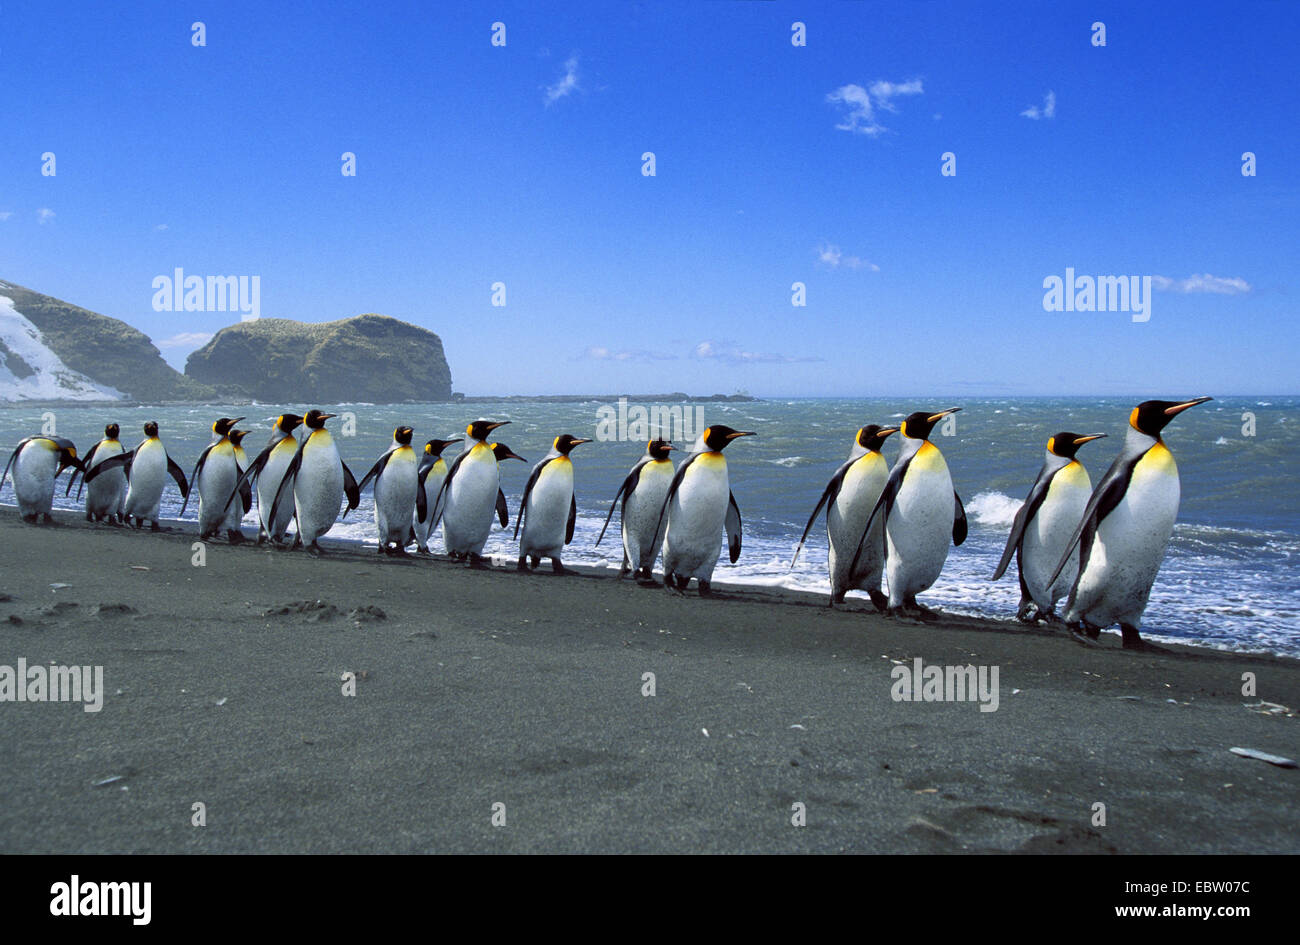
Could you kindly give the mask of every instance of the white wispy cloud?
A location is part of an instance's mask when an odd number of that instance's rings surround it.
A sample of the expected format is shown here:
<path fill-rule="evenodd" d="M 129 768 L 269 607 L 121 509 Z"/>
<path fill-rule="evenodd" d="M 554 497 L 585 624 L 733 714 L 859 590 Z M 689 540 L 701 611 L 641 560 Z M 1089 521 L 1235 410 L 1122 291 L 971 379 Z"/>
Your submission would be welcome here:
<path fill-rule="evenodd" d="M 53 219 L 56 215 L 54 211 L 48 208 L 39 208 L 37 211 L 37 218 L 39 223 L 43 224 Z"/>
<path fill-rule="evenodd" d="M 845 255 L 838 245 L 831 244 L 822 244 L 816 251 L 820 263 L 830 268 L 866 269 L 873 272 L 880 272 L 879 266 L 864 258 L 853 255 Z"/>
<path fill-rule="evenodd" d="M 677 359 L 676 355 L 639 349 L 614 350 L 603 346 L 593 346 L 586 349 L 581 358 L 587 360 L 599 360 L 623 362 L 671 360 Z"/>
<path fill-rule="evenodd" d="M 804 357 L 770 353 L 761 353 L 744 350 L 741 346 L 728 342 L 719 342 L 706 339 L 695 346 L 693 354 L 696 359 L 707 360 L 715 360 L 735 364 L 762 363 L 789 363 L 822 361 L 817 357 Z"/>
<path fill-rule="evenodd" d="M 825 98 L 828 103 L 842 106 L 845 110 L 841 120 L 835 127 L 839 130 L 875 137 L 889 130 L 876 119 L 876 109 L 892 112 L 898 112 L 894 101 L 897 97 L 923 94 L 922 80 L 918 78 L 900 84 L 879 79 L 866 88 L 856 84 L 846 84 L 829 93 Z"/>
<path fill-rule="evenodd" d="M 0 222 L 8 220 L 12 215 L 12 211 L 0 211 Z"/>
<path fill-rule="evenodd" d="M 1253 289 L 1247 281 L 1239 277 L 1223 278 L 1206 273 L 1192 275 L 1186 279 L 1178 280 L 1159 275 L 1152 276 L 1152 284 L 1155 289 L 1163 291 L 1170 291 L 1187 294 L 1202 293 L 1232 295 L 1248 293 Z"/>
<path fill-rule="evenodd" d="M 1049 90 L 1045 97 L 1043 106 L 1029 106 L 1019 114 L 1022 116 L 1035 120 L 1046 118 L 1050 119 L 1054 118 L 1056 107 L 1056 99 L 1054 91 Z"/>
<path fill-rule="evenodd" d="M 197 348 L 205 344 L 213 337 L 213 333 L 195 332 L 185 332 L 154 342 L 159 349 L 181 348 Z"/>
<path fill-rule="evenodd" d="M 572 56 L 564 63 L 564 73 L 555 83 L 545 89 L 545 101 L 548 106 L 579 89 L 579 80 L 578 71 L 579 65 L 577 56 Z"/>
<path fill-rule="evenodd" d="M 165 231 L 169 229 L 168 224 L 162 223 L 155 226 L 154 229 L 156 231 Z"/>

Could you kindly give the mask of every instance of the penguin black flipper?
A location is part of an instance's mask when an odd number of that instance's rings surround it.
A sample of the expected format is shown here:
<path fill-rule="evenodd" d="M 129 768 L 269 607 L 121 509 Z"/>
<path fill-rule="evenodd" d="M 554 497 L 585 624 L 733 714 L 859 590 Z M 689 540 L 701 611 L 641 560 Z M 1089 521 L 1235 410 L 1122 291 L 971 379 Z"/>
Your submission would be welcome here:
<path fill-rule="evenodd" d="M 394 450 L 390 450 L 380 457 L 359 483 L 357 487 L 359 491 L 363 491 L 371 480 L 377 479 L 387 464 Z"/>
<path fill-rule="evenodd" d="M 237 487 L 237 491 L 241 499 L 243 511 L 245 515 L 251 510 L 252 504 L 252 489 L 251 482 L 246 479 L 241 479 L 240 483 Z"/>
<path fill-rule="evenodd" d="M 502 490 L 499 489 L 495 508 L 502 528 L 508 527 L 509 514 L 507 501 Z"/>
<path fill-rule="evenodd" d="M 638 484 L 641 471 L 646 464 L 651 461 L 649 457 L 642 457 L 625 478 L 611 503 L 610 509 L 597 541 L 595 545 L 599 545 L 611 520 L 616 507 L 620 509 L 620 516 L 625 509 L 627 502 Z"/>
<path fill-rule="evenodd" d="M 3 474 L 0 474 L 0 489 L 2 489 L 5 478 L 13 465 L 18 455 L 26 444 L 31 441 L 35 437 L 26 437 L 18 443 L 5 466 Z"/>
<path fill-rule="evenodd" d="M 356 481 L 352 473 L 346 464 L 340 461 L 344 479 L 344 489 L 348 504 L 346 512 L 357 508 L 360 500 L 360 492 Z"/>
<path fill-rule="evenodd" d="M 552 460 L 544 459 L 535 466 L 527 482 L 521 501 L 520 511 L 516 518 L 516 527 L 513 538 L 518 539 L 519 531 L 524 519 L 528 500 L 532 490 L 544 469 Z"/>
<path fill-rule="evenodd" d="M 733 494 L 729 490 L 729 502 L 725 520 L 725 530 L 727 536 L 730 560 L 734 564 L 740 556 L 742 541 L 742 524 L 740 511 Z"/>
<path fill-rule="evenodd" d="M 887 525 L 888 517 L 900 491 L 913 454 L 906 459 L 896 463 L 890 474 L 886 484 L 866 524 L 863 534 L 860 538 L 850 568 L 850 574 L 858 573 L 857 568 L 865 543 L 877 514 L 882 516 L 882 524 Z M 883 526 L 881 531 L 885 557 L 887 557 L 888 543 Z"/>
<path fill-rule="evenodd" d="M 571 543 L 575 531 L 577 510 L 576 501 L 576 497 L 571 495 L 571 503 L 566 526 L 565 545 Z"/>
<path fill-rule="evenodd" d="M 829 503 L 833 503 L 842 487 L 844 478 L 848 471 L 856 460 L 856 457 L 844 463 L 838 468 L 825 488 L 807 523 L 799 541 L 796 546 L 790 567 L 792 571 L 808 534 L 816 520 L 823 507 Z"/>
<path fill-rule="evenodd" d="M 167 467 L 168 473 L 172 476 L 182 494 L 184 499 L 187 500 L 190 493 L 190 486 L 187 482 L 182 469 L 169 455 L 167 461 Z M 97 470 L 113 460 L 110 459 L 100 464 L 96 468 Z M 127 460 L 128 475 L 129 475 L 130 459 Z"/>
<path fill-rule="evenodd" d="M 129 474 L 129 470 L 134 451 L 130 451 L 107 458 L 83 474 L 83 483 L 87 484 L 104 472 L 114 468 L 122 467 Z"/>
<path fill-rule="evenodd" d="M 1044 476 L 1041 471 L 1025 501 L 1017 512 L 1002 556 L 991 580 L 998 581 L 1004 575 L 1012 558 L 1020 548 L 1024 539 L 1025 530 L 1037 514 L 1048 493 L 1053 477 L 1058 470 L 1053 470 Z"/>
<path fill-rule="evenodd" d="M 84 465 L 89 468 L 93 457 L 102 441 L 97 441 L 89 450 L 83 460 Z M 65 496 L 69 495 L 72 487 L 78 481 L 78 475 L 75 471 L 70 478 L 65 492 Z M 80 500 L 82 489 L 79 487 L 77 499 Z M 83 475 L 83 486 L 84 484 L 84 472 Z"/>
<path fill-rule="evenodd" d="M 236 495 L 244 496 L 247 488 L 247 493 L 251 498 L 251 483 L 260 473 L 269 459 L 275 444 L 265 449 L 255 457 L 253 461 L 246 470 L 242 471 L 237 481 L 236 486 L 225 504 L 224 509 L 228 510 Z M 245 512 L 249 511 L 249 505 L 245 502 Z"/>
<path fill-rule="evenodd" d="M 959 546 L 966 540 L 968 528 L 965 510 L 959 495 L 954 490 L 954 509 L 953 542 L 954 546 Z"/>
<path fill-rule="evenodd" d="M 424 477 L 422 476 L 417 479 L 416 502 L 417 521 L 423 523 L 428 513 L 428 503 L 424 488 Z"/>
<path fill-rule="evenodd" d="M 1047 583 L 1049 587 L 1053 585 L 1064 569 L 1076 545 L 1080 546 L 1079 574 L 1083 574 L 1098 526 L 1120 502 L 1126 493 L 1135 466 L 1145 453 L 1127 460 L 1122 455 L 1113 462 L 1095 489 L 1079 523 L 1066 545 L 1062 556 Z"/>
<path fill-rule="evenodd" d="M 688 468 L 703 453 L 694 453 L 685 459 L 676 471 L 662 506 L 656 530 L 656 538 L 663 533 L 664 521 L 668 508 L 683 479 Z"/>
<path fill-rule="evenodd" d="M 284 473 L 272 504 L 271 511 L 267 521 L 277 522 L 277 512 L 285 497 L 287 488 L 289 496 L 292 500 L 292 484 L 301 465 L 303 453 L 303 444 L 300 444 Z"/>
<path fill-rule="evenodd" d="M 211 444 L 203 450 L 198 459 L 190 479 L 191 482 L 197 483 L 202 469 L 211 450 L 215 444 Z M 187 493 L 179 514 L 178 512 L 178 518 L 184 514 L 188 501 L 188 495 Z"/>
<path fill-rule="evenodd" d="M 463 450 L 452 463 L 435 499 L 430 529 L 431 533 L 435 529 L 443 512 L 442 499 L 447 492 L 450 485 L 463 460 L 469 454 L 470 450 Z"/>

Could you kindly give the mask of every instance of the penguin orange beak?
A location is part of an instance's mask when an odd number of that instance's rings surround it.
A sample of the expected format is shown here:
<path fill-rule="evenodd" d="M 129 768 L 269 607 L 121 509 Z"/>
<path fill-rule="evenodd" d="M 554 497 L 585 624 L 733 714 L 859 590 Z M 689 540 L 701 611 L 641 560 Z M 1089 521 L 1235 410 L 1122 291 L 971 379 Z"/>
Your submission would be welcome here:
<path fill-rule="evenodd" d="M 962 407 L 953 407 L 930 416 L 927 418 L 929 423 L 934 423 L 942 419 L 947 416 L 960 411 Z"/>
<path fill-rule="evenodd" d="M 753 436 L 757 434 L 752 431 L 734 431 L 726 436 L 727 441 L 740 437 Z"/>
<path fill-rule="evenodd" d="M 502 426 L 507 425 L 511 423 L 511 421 L 501 421 L 487 424 L 486 428 L 488 432 L 490 432 Z"/>
<path fill-rule="evenodd" d="M 1166 408 L 1165 415 L 1174 416 L 1189 408 L 1212 400 L 1213 398 L 1208 396 L 1204 396 Z"/>
<path fill-rule="evenodd" d="M 577 438 L 572 441 L 571 445 L 575 446 L 580 444 L 592 442 L 591 438 Z"/>
<path fill-rule="evenodd" d="M 876 435 L 883 439 L 895 433 L 899 432 L 899 428 L 885 428 L 878 431 Z"/>
<path fill-rule="evenodd" d="M 335 417 L 338 415 L 328 413 L 324 413 L 319 415 L 319 419 L 324 420 L 330 419 Z"/>
<path fill-rule="evenodd" d="M 1105 433 L 1100 433 L 1074 438 L 1073 445 L 1078 446 L 1091 441 L 1102 438 L 1105 438 L 1109 435 Z"/>

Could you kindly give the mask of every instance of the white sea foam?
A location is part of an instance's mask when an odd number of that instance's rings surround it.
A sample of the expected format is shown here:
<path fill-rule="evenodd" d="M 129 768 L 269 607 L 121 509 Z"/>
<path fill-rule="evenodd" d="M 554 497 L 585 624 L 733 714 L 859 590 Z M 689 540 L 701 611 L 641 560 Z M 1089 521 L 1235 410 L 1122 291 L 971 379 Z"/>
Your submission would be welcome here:
<path fill-rule="evenodd" d="M 1023 502 L 996 491 L 979 492 L 965 504 L 967 515 L 981 525 L 992 527 L 1006 527 L 1011 525 Z"/>

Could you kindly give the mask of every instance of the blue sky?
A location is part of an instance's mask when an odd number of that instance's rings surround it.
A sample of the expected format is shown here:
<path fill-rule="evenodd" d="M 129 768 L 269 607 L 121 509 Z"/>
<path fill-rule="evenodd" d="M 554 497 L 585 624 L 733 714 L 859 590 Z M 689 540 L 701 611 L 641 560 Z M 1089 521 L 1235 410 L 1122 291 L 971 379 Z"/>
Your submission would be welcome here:
<path fill-rule="evenodd" d="M 375 311 L 429 327 L 443 337 L 456 389 L 470 393 L 736 392 L 770 396 L 1295 393 L 1300 346 L 1296 304 L 1300 84 L 1294 80 L 1300 4 L 1270 0 L 1229 4 L 698 2 L 318 4 L 6 4 L 0 8 L 0 277 L 124 320 L 150 335 L 177 367 L 199 339 L 235 319 L 224 312 L 154 312 L 152 280 L 181 266 L 187 274 L 260 276 L 262 316 L 322 321 Z M 1044 277 L 1076 274 L 1153 276 L 1150 321 L 1136 324 L 1126 312 L 1044 312 Z M 807 306 L 791 306 L 791 283 L 806 283 Z M 356 177 L 340 174 L 342 152 L 356 153 Z M 791 45 L 792 22 L 806 23 L 807 46 Z M 207 47 L 191 45 L 192 22 L 205 23 Z M 1093 22 L 1105 22 L 1107 46 L 1091 45 Z M 506 283 L 506 306 L 492 307 L 492 283 Z M 1257 176 L 1241 175 L 1244 151 L 1256 154 Z M 495 21 L 506 23 L 506 46 L 490 45 Z M 939 173 L 946 151 L 956 154 L 956 177 Z M 41 176 L 43 153 L 56 154 L 56 176 Z M 655 152 L 656 177 L 642 175 L 643 152 Z"/>

